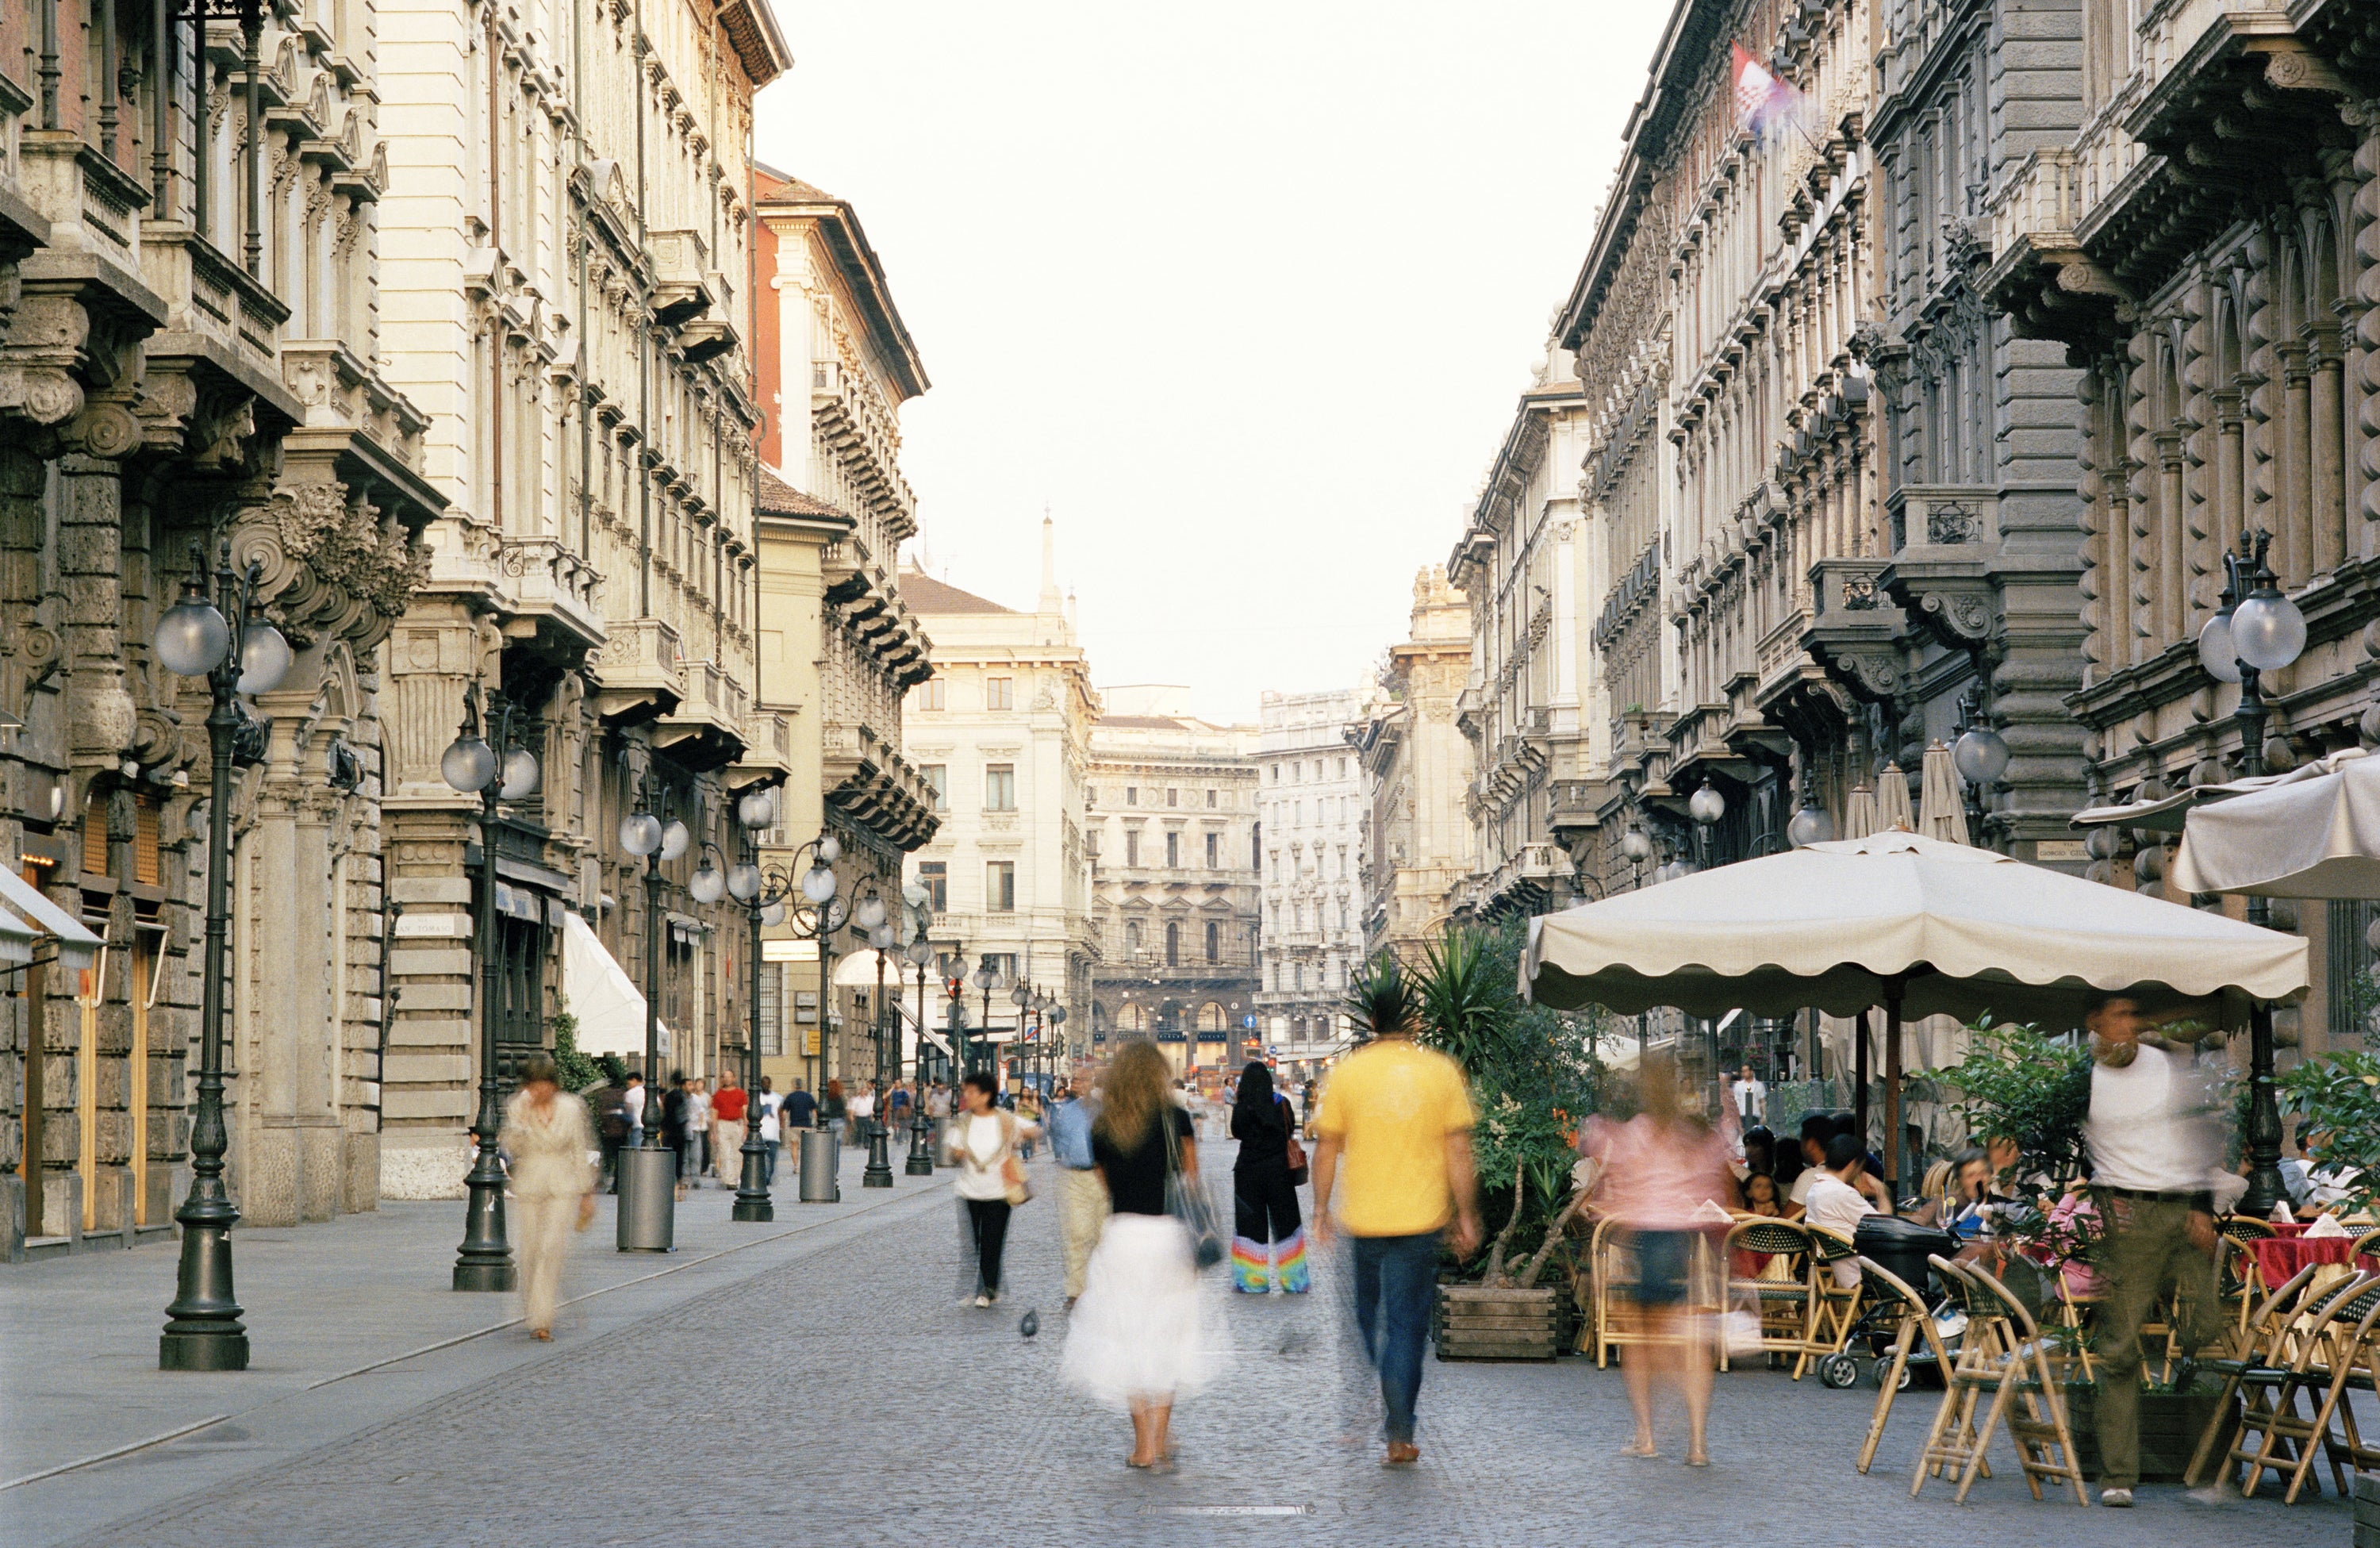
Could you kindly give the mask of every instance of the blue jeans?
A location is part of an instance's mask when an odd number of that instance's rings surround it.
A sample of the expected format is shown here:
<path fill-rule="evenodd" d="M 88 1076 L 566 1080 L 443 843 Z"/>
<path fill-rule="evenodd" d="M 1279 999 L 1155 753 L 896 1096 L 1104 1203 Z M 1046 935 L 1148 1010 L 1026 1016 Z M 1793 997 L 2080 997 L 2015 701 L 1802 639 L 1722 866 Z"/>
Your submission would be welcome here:
<path fill-rule="evenodd" d="M 1368 1360 L 1378 1370 L 1386 1412 L 1385 1437 L 1391 1444 L 1411 1443 L 1439 1249 L 1439 1233 L 1397 1237 L 1351 1237 L 1356 1320 Z"/>
<path fill-rule="evenodd" d="M 780 1151 L 781 1141 L 764 1141 L 763 1161 L 763 1179 L 765 1187 L 772 1187 Z"/>

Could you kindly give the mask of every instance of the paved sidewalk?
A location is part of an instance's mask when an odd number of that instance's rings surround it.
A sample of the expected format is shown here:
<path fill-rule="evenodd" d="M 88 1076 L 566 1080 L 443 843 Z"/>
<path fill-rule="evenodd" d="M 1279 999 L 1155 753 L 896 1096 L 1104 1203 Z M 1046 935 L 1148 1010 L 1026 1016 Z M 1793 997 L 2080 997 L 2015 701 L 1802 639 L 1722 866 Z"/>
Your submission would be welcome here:
<path fill-rule="evenodd" d="M 613 1333 L 747 1276 L 794 1262 L 948 1200 L 950 1174 L 896 1178 L 892 1190 L 862 1188 L 865 1151 L 845 1149 L 840 1203 L 801 1205 L 791 1169 L 780 1165 L 772 1224 L 732 1222 L 733 1189 L 697 1188 L 677 1207 L 674 1252 L 665 1255 L 615 1252 L 613 1199 L 602 1197 L 597 1221 L 575 1241 L 554 1345 L 536 1344 L 518 1324 L 517 1297 L 454 1293 L 450 1272 L 465 1225 L 462 1201 L 384 1202 L 378 1211 L 291 1229 L 235 1229 L 236 1289 L 253 1344 L 251 1369 L 239 1374 L 163 1373 L 156 1367 L 157 1337 L 175 1288 L 178 1243 L 160 1242 L 116 1253 L 88 1253 L 0 1269 L 0 1387 L 11 1422 L 0 1425 L 0 1544 L 35 1548 L 374 1425 L 469 1383 Z"/>

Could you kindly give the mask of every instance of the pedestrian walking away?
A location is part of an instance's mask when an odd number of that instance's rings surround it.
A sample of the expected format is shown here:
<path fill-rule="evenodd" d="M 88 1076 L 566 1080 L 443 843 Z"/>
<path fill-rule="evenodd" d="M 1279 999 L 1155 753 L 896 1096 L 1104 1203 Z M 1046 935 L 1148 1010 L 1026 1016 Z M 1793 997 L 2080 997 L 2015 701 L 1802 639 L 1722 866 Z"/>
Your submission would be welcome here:
<path fill-rule="evenodd" d="M 820 1110 L 823 1126 L 833 1137 L 839 1153 L 850 1111 L 840 1079 L 830 1079 L 826 1083 Z"/>
<path fill-rule="evenodd" d="M 509 1159 L 509 1189 L 514 1201 L 523 1317 L 534 1337 L 549 1341 L 559 1300 L 562 1270 L 573 1230 L 583 1230 L 595 1217 L 596 1170 L 589 1158 L 597 1140 L 587 1104 L 577 1096 L 559 1090 L 559 1067 L 548 1054 L 532 1054 L 523 1069 L 523 1085 L 506 1103 L 497 1141 Z"/>
<path fill-rule="evenodd" d="M 1071 1310 L 1083 1291 L 1087 1265 L 1110 1212 L 1106 1188 L 1097 1171 L 1091 1133 L 1095 1117 L 1086 1073 L 1060 1091 L 1049 1117 L 1048 1131 L 1056 1171 L 1065 1274 L 1065 1305 Z"/>
<path fill-rule="evenodd" d="M 617 1156 L 631 1133 L 632 1126 L 625 1100 L 625 1093 L 617 1080 L 608 1080 L 595 1093 L 592 1108 L 601 1153 L 598 1187 L 602 1191 L 616 1192 Z"/>
<path fill-rule="evenodd" d="M 1706 1427 L 1714 1365 L 1701 1320 L 1689 1310 L 1691 1276 L 1697 1271 L 1699 1219 L 1712 1203 L 1725 1211 L 1736 1201 L 1728 1141 L 1682 1110 L 1674 1064 L 1664 1053 L 1645 1055 L 1638 1075 L 1639 1113 L 1622 1125 L 1590 1119 L 1581 1145 L 1600 1166 L 1589 1198 L 1599 1214 L 1627 1233 L 1635 1273 L 1623 1296 L 1645 1343 L 1631 1346 L 1621 1364 L 1635 1428 L 1621 1455 L 1647 1459 L 1658 1455 L 1653 1405 L 1656 1378 L 1682 1391 L 1688 1420 L 1687 1466 L 1707 1466 Z M 1841 1177 L 1862 1165 L 1859 1144 L 1847 1139 L 1837 1152 L 1839 1174 L 1826 1182 L 1862 1209 L 1866 1203 Z M 1815 1191 L 1809 1195 L 1814 1214 L 1826 1196 Z"/>
<path fill-rule="evenodd" d="M 1238 1081 L 1230 1120 L 1230 1137 L 1241 1142 L 1232 1171 L 1235 1217 L 1231 1253 L 1235 1288 L 1243 1293 L 1269 1294 L 1276 1274 L 1281 1290 L 1301 1295 L 1310 1287 L 1310 1274 L 1296 1188 L 1305 1164 L 1302 1150 L 1293 1158 L 1294 1115 L 1289 1103 L 1275 1091 L 1269 1069 L 1260 1062 L 1249 1062 Z"/>
<path fill-rule="evenodd" d="M 723 1187 L 737 1188 L 741 1177 L 741 1152 L 747 1135 L 747 1094 L 730 1075 L 717 1092 L 710 1098 L 711 1147 L 710 1172 L 720 1179 Z"/>
<path fill-rule="evenodd" d="M 930 1127 L 929 1143 L 934 1154 L 939 1157 L 943 1155 L 948 1124 L 952 1110 L 952 1092 L 943 1081 L 937 1079 L 929 1090 L 925 1101 L 925 1112 Z"/>
<path fill-rule="evenodd" d="M 644 1111 L 648 1096 L 644 1078 L 641 1073 L 630 1072 L 626 1078 L 625 1088 L 622 1095 L 622 1103 L 628 1120 L 629 1127 L 623 1148 L 633 1149 L 641 1147 L 644 1138 Z"/>
<path fill-rule="evenodd" d="M 783 1098 L 772 1091 L 771 1078 L 761 1077 L 759 1098 L 760 1135 L 763 1145 L 763 1182 L 765 1187 L 772 1187 L 782 1140 L 782 1124 Z"/>
<path fill-rule="evenodd" d="M 1322 1093 L 1315 1125 L 1319 1142 L 1313 1162 L 1316 1241 L 1326 1241 L 1342 1227 L 1349 1237 L 1355 1321 L 1366 1358 L 1378 1371 L 1385 1408 L 1386 1463 L 1399 1468 L 1416 1462 L 1415 1412 L 1441 1238 L 1451 1223 L 1457 1255 L 1468 1257 L 1480 1241 L 1471 1139 L 1475 1118 L 1459 1066 L 1443 1054 L 1415 1044 L 1421 1012 L 1415 989 L 1393 958 L 1384 956 L 1360 974 L 1350 998 L 1372 1040 L 1339 1062 Z M 1334 1186 L 1344 1181 L 1335 1225 L 1331 1207 Z"/>
<path fill-rule="evenodd" d="M 2216 1215 L 2238 1201 L 2246 1180 L 2222 1169 L 2223 1133 L 2216 1116 L 2219 1094 L 2198 1076 L 2189 1053 L 2143 1041 L 2149 1023 L 2127 996 L 2103 996 L 2085 1018 L 2094 1056 L 2085 1138 L 2092 1164 L 2092 1191 L 2105 1235 L 2095 1263 L 2100 1282 L 2095 1420 L 2101 1461 L 2101 1505 L 2130 1507 L 2139 1479 L 2140 1332 L 2176 1290 L 2173 1337 L 2185 1358 L 2223 1333 L 2213 1265 Z"/>
<path fill-rule="evenodd" d="M 781 1121 L 789 1129 L 805 1129 L 814 1127 L 819 1111 L 818 1100 L 809 1092 L 802 1080 L 796 1079 L 781 1110 Z"/>
<path fill-rule="evenodd" d="M 1208 1328 L 1190 1236 L 1168 1207 L 1168 1182 L 1187 1189 L 1198 1188 L 1196 1138 L 1188 1115 L 1169 1098 L 1164 1056 L 1151 1042 L 1135 1041 L 1121 1048 L 1107 1073 L 1092 1133 L 1093 1155 L 1112 1210 L 1087 1267 L 1085 1287 L 1070 1323 L 1061 1371 L 1067 1382 L 1102 1404 L 1131 1414 L 1135 1444 L 1127 1464 L 1136 1469 L 1170 1472 L 1174 1457 L 1169 1425 L 1176 1400 L 1210 1382 L 1219 1364 Z"/>
<path fill-rule="evenodd" d="M 706 1080 L 695 1079 L 688 1082 L 685 1127 L 685 1147 L 681 1156 L 680 1181 L 683 1187 L 699 1188 L 703 1176 L 708 1169 L 708 1154 L 710 1145 L 711 1103 Z"/>
<path fill-rule="evenodd" d="M 674 1072 L 661 1100 L 661 1135 L 662 1145 L 673 1152 L 675 1157 L 676 1198 L 683 1200 L 686 1190 L 687 1143 L 687 1120 L 691 1101 L 691 1083 L 682 1072 Z"/>
<path fill-rule="evenodd" d="M 951 1125 L 951 1148 L 960 1169 L 953 1186 L 962 1206 L 966 1238 L 973 1247 L 977 1269 L 974 1305 L 987 1309 L 998 1300 L 1002 1284 L 1002 1259 L 1011 1211 L 1026 1197 L 1022 1165 L 1014 1153 L 1021 1126 L 1017 1117 L 994 1106 L 996 1087 L 993 1076 L 980 1071 L 967 1074 L 959 1091 L 965 1110 Z"/>

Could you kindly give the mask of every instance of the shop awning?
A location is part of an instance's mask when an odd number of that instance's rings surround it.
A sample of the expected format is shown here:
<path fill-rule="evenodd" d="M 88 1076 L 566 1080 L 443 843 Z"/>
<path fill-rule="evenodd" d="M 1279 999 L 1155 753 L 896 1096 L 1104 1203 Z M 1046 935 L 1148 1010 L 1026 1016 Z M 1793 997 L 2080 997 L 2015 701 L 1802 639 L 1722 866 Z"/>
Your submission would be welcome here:
<path fill-rule="evenodd" d="M 60 966 L 74 972 L 94 968 L 103 944 L 103 939 L 49 899 L 40 889 L 13 871 L 0 866 L 0 900 L 11 923 L 30 932 L 34 940 L 45 935 L 57 941 Z M 10 957 L 7 944 L 0 944 L 0 961 L 22 962 L 30 959 L 30 945 L 24 957 Z M 0 926 L 0 943 L 13 933 L 5 926 Z"/>
<path fill-rule="evenodd" d="M 577 1043 L 581 1053 L 641 1058 L 645 1052 L 646 999 L 584 919 L 574 911 L 564 915 L 563 985 L 567 1009 L 577 1020 Z M 669 1028 L 660 1024 L 660 1053 L 664 1059 L 672 1054 Z"/>

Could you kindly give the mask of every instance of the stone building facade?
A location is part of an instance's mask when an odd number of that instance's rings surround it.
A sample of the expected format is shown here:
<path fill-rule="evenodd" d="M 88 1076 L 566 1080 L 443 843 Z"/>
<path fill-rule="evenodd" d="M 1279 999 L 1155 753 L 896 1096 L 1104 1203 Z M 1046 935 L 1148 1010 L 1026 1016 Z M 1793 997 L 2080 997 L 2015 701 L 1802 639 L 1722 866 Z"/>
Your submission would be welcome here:
<path fill-rule="evenodd" d="M 185 9 L 44 0 L 0 7 L 0 714 L 17 729 L 0 731 L 0 859 L 106 940 L 99 963 L 70 981 L 53 961 L 0 978 L 0 1193 L 10 1256 L 105 1233 L 166 1230 L 187 1184 L 188 1069 L 196 1053 L 207 802 L 229 801 L 233 832 L 226 1040 L 229 1187 L 249 1223 L 285 1225 L 372 1207 L 378 1195 L 386 902 L 380 828 L 388 635 L 424 565 L 419 540 L 445 500 L 422 476 L 426 416 L 390 377 L 377 282 L 379 204 L 390 187 L 372 6 L 306 18 L 268 6 L 252 19 L 194 21 Z M 257 575 L 259 603 L 298 652 L 280 687 L 245 704 L 236 788 L 209 790 L 206 683 L 167 674 L 151 652 L 155 622 L 192 572 L 194 555 Z"/>
<path fill-rule="evenodd" d="M 741 911 L 696 904 L 685 887 L 738 786 L 782 778 L 789 763 L 787 724 L 755 706 L 758 423 L 750 339 L 753 195 L 747 160 L 754 93 L 791 64 L 764 0 L 604 6 L 535 0 L 511 10 L 452 0 L 383 0 L 379 108 L 395 183 L 380 212 L 390 378 L 428 417 L 423 469 L 446 506 L 428 533 L 429 568 L 390 645 L 391 737 L 385 833 L 395 904 L 382 1181 L 393 1197 L 458 1195 L 481 1035 L 495 1037 L 503 1067 L 551 1041 L 550 1018 L 570 1003 L 559 943 L 575 910 L 660 1006 L 670 1067 L 711 1072 L 743 982 Z M 439 764 L 475 685 L 542 765 L 540 786 L 483 830 L 476 800 L 446 786 Z M 659 907 L 648 906 L 644 868 L 616 842 L 621 818 L 642 808 L 686 823 L 693 838 L 664 868 Z M 475 1009 L 469 950 L 473 908 L 494 907 L 501 1002 Z M 495 897 L 478 899 L 483 852 L 493 849 Z M 647 983 L 645 942 L 661 937 L 659 981 Z M 642 1036 L 631 1030 L 618 1050 L 643 1063 Z"/>
<path fill-rule="evenodd" d="M 1361 702 L 1353 689 L 1306 693 L 1264 692 L 1259 708 L 1260 821 L 1264 836 L 1260 982 L 1255 1004 L 1266 1043 L 1284 1060 L 1318 1061 L 1337 1052 L 1353 1035 L 1343 1000 L 1363 960 L 1362 880 L 1365 830 L 1370 806 L 1365 767 L 1347 741 Z"/>
<path fill-rule="evenodd" d="M 1557 829 L 1591 817 L 1576 802 L 1576 791 L 1601 779 L 1609 724 L 1601 709 L 1600 667 L 1579 624 L 1580 599 L 1599 593 L 1605 556 L 1579 518 L 1577 470 L 1587 401 L 1569 355 L 1549 341 L 1544 360 L 1520 403 L 1446 569 L 1448 580 L 1465 594 L 1472 632 L 1470 676 L 1458 703 L 1458 725 L 1471 745 L 1473 769 L 1464 806 L 1472 825 L 1471 869 L 1452 901 L 1458 914 L 1482 918 L 1542 912 L 1577 900 L 1577 872 Z"/>
<path fill-rule="evenodd" d="M 1087 802 L 1093 890 L 1093 925 L 1100 953 L 1093 973 L 1090 1023 L 1095 1049 L 1135 1037 L 1154 1038 L 1178 1069 L 1235 1062 L 1254 1045 L 1260 937 L 1257 729 L 1248 725 L 1218 725 L 1190 713 L 1186 687 L 1133 684 L 1101 690 L 1102 715 L 1092 726 Z"/>
<path fill-rule="evenodd" d="M 1367 957 L 1386 950 L 1412 962 L 1449 911 L 1451 893 L 1471 872 L 1472 826 L 1465 809 L 1472 750 L 1456 724 L 1456 704 L 1468 678 L 1471 636 L 1467 608 L 1439 566 L 1417 571 L 1408 638 L 1387 652 L 1386 663 L 1348 735 L 1364 769 L 1369 808 L 1362 844 L 1363 953 Z"/>
<path fill-rule="evenodd" d="M 2194 640 L 2222 601 L 2223 556 L 2247 533 L 2271 533 L 2270 566 L 2309 624 L 2303 654 L 2261 684 L 2272 708 L 2262 752 L 2270 770 L 2376 737 L 2371 686 L 2380 674 L 2380 251 L 2373 238 L 2380 210 L 2380 11 L 2344 0 L 2295 4 L 2204 0 L 2151 7 L 2119 0 L 2084 0 L 2071 17 L 2082 43 L 2070 130 L 2033 150 L 1993 184 L 1987 206 L 1992 255 L 1979 285 L 2022 335 L 2059 344 L 2080 373 L 2081 667 L 2071 695 L 2092 792 L 2103 799 L 2151 795 L 2238 775 L 2243 751 L 2238 688 L 2214 679 L 2199 662 Z M 2313 944 L 2315 995 L 2278 1018 L 2284 1037 L 2346 1035 L 2344 1005 L 2372 961 L 2369 905 L 2282 903 L 2273 917 Z M 2108 828 L 2092 835 L 2089 875 L 2164 893 L 2169 849 Z"/>
<path fill-rule="evenodd" d="M 1099 713 L 1086 653 L 1075 639 L 1070 606 L 1056 583 L 1053 531 L 1045 518 L 1042 584 L 1032 610 L 1011 609 L 913 569 L 903 571 L 901 589 L 932 639 L 933 677 L 910 689 L 903 713 L 905 748 L 933 789 L 941 823 L 931 840 L 911 856 L 908 875 L 930 894 L 937 954 L 960 954 L 978 968 L 988 956 L 1006 986 L 1026 982 L 1067 1006 L 1064 1041 L 1088 1048 L 1092 973 L 1100 955 L 1091 916 L 1091 863 L 1086 833 L 1091 729 Z M 1002 987 L 992 994 L 990 1028 L 1012 1028 L 1016 1017 Z M 971 1026 L 981 1019 L 981 995 L 965 995 Z M 930 1025 L 939 1025 L 943 1001 L 934 997 L 927 1007 Z"/>
<path fill-rule="evenodd" d="M 917 530 L 915 498 L 900 469 L 900 407 L 930 385 L 864 229 L 850 204 L 776 170 L 755 166 L 759 226 L 755 265 L 768 297 L 758 332 L 760 402 L 769 410 L 757 445 L 765 462 L 759 503 L 759 706 L 792 727 L 776 826 L 763 836 L 763 861 L 798 874 L 808 861 L 800 847 L 831 831 L 845 851 L 836 867 L 847 900 L 871 890 L 889 901 L 898 897 L 907 856 L 933 837 L 941 820 L 924 773 L 903 752 L 905 693 L 931 677 L 930 642 L 898 584 L 899 546 Z M 762 1010 L 798 1031 L 790 1042 L 762 1035 L 787 1058 L 804 1058 L 818 1030 L 817 945 L 798 917 L 769 932 L 762 960 L 783 968 L 783 983 Z M 875 1070 L 873 981 L 828 990 L 823 1074 L 851 1081 Z M 827 943 L 836 957 L 865 950 L 863 933 L 846 928 Z"/>

